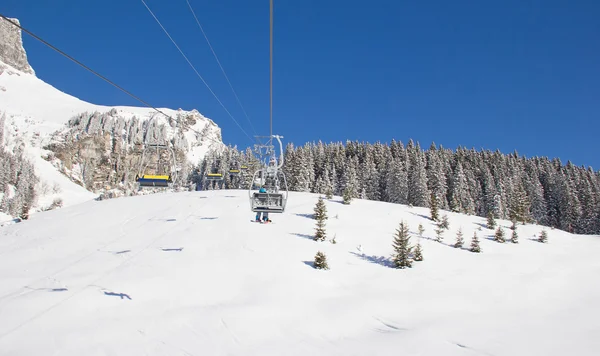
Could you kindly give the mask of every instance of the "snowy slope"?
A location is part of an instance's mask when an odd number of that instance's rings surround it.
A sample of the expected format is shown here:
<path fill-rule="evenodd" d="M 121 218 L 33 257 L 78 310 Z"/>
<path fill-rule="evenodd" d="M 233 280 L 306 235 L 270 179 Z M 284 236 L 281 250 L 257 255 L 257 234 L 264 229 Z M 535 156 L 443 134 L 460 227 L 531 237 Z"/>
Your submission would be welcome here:
<path fill-rule="evenodd" d="M 291 192 L 287 213 L 273 216 L 273 225 L 253 224 L 246 191 L 210 191 L 160 194 L 87 202 L 77 206 L 36 214 L 28 221 L 0 229 L 0 355 L 391 355 L 600 355 L 600 307 L 600 285 L 595 282 L 600 273 L 599 236 L 574 235 L 550 229 L 548 245 L 531 240 L 542 228 L 534 225 L 519 226 L 520 244 L 500 244 L 489 239 L 494 232 L 483 227 L 478 233 L 483 251 L 481 255 L 450 247 L 460 226 L 464 232 L 466 245 L 485 219 L 449 213 L 450 227 L 443 244 L 433 241 L 434 227 L 427 218 L 428 209 L 357 200 L 347 207 L 336 198 L 326 202 L 328 211 L 327 231 L 330 238 L 336 235 L 337 244 L 310 240 L 316 222 L 310 218 L 317 195 Z M 391 251 L 392 236 L 401 219 L 407 222 L 415 237 L 418 223 L 425 225 L 423 262 L 415 262 L 412 269 L 398 270 L 385 266 Z M 327 254 L 331 270 L 314 270 L 310 264 L 319 249 Z M 507 228 L 510 222 L 498 221 Z"/>
<path fill-rule="evenodd" d="M 57 130 L 64 129 L 66 122 L 76 114 L 96 111 L 107 112 L 114 108 L 118 111 L 118 115 L 126 119 L 136 116 L 143 120 L 157 115 L 153 109 L 142 107 L 117 106 L 113 107 L 96 105 L 82 101 L 57 89 L 41 80 L 32 74 L 22 72 L 1 62 L 0 63 L 0 115 L 5 114 L 5 145 L 11 150 L 18 145 L 24 145 L 26 153 L 35 165 L 37 175 L 41 177 L 47 186 L 58 187 L 60 193 L 42 195 L 39 207 L 49 205 L 55 197 L 60 196 L 66 206 L 89 200 L 97 196 L 91 193 L 62 175 L 48 162 L 42 159 L 48 152 L 42 148 L 50 142 L 50 135 Z M 209 148 L 221 145 L 220 130 L 214 122 L 194 110 L 192 111 L 199 120 L 184 134 L 189 144 L 187 154 L 189 162 L 197 163 L 208 152 Z M 188 113 L 184 111 L 159 108 L 165 113 L 174 117 L 180 112 Z M 210 129 L 205 137 L 200 137 L 199 134 L 207 124 Z M 206 143 L 200 145 L 201 140 Z"/>

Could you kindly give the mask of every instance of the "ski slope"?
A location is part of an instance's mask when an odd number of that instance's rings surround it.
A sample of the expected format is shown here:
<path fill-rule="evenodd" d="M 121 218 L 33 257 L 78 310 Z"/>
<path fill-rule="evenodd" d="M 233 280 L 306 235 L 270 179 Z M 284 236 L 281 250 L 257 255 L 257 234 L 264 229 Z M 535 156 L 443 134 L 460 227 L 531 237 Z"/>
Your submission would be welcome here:
<path fill-rule="evenodd" d="M 30 220 L 0 229 L 0 355 L 388 355 L 399 352 L 404 355 L 600 355 L 600 285 L 595 282 L 600 274 L 600 238 L 548 230 L 549 244 L 531 240 L 542 228 L 534 225 L 519 226 L 520 244 L 498 243 L 489 239 L 494 232 L 483 227 L 479 233 L 483 254 L 452 248 L 457 228 L 462 227 L 467 248 L 473 234 L 486 220 L 448 212 L 450 226 L 443 243 L 435 242 L 428 209 L 358 200 L 346 207 L 338 197 L 326 202 L 329 218 L 326 225 L 329 239 L 335 235 L 337 243 L 312 241 L 315 221 L 310 218 L 318 195 L 291 192 L 286 214 L 272 215 L 273 224 L 253 224 L 246 191 L 223 191 L 168 193 L 89 202 L 33 215 Z M 392 252 L 392 236 L 402 219 L 408 223 L 415 243 L 418 223 L 425 225 L 423 244 L 424 260 L 405 270 L 389 268 L 386 261 Z M 330 270 L 315 270 L 310 263 L 319 249 L 327 254 Z M 507 228 L 510 222 L 498 221 Z"/>

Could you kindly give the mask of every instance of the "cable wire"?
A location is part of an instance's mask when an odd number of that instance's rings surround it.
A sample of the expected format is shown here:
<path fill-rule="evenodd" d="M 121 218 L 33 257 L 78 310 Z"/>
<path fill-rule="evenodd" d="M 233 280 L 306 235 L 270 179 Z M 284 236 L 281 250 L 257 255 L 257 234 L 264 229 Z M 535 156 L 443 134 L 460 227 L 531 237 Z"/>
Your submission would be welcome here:
<path fill-rule="evenodd" d="M 194 66 L 180 48 L 162 24 L 148 6 L 144 0 L 141 1 L 165 33 L 181 54 L 208 89 L 218 102 L 223 108 L 231 118 L 248 138 L 253 142 L 252 138 L 248 134 L 241 126 L 239 123 L 227 109 L 208 84 L 204 79 L 199 73 Z"/>
<path fill-rule="evenodd" d="M 256 131 L 247 113 L 231 83 L 221 63 L 218 58 L 218 57 L 211 44 L 202 26 L 200 23 L 198 18 L 189 1 L 190 0 L 186 0 L 188 6 L 208 45 L 221 70 L 231 89 L 236 99 L 248 121 L 255 135 L 257 135 Z"/>

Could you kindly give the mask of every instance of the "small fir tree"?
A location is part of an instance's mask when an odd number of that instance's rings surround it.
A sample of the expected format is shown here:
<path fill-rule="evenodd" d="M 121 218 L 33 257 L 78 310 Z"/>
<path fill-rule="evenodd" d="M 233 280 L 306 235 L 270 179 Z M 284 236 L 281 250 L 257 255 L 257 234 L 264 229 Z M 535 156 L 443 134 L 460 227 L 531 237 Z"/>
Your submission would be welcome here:
<path fill-rule="evenodd" d="M 434 230 L 436 234 L 436 241 L 441 243 L 443 240 L 443 236 L 444 229 L 439 226 L 439 224 L 438 223 L 438 228 Z"/>
<path fill-rule="evenodd" d="M 318 251 L 314 259 L 314 267 L 317 269 L 324 269 L 328 270 L 329 268 L 327 261 L 326 255 L 322 252 Z"/>
<path fill-rule="evenodd" d="M 518 242 L 518 234 L 516 229 L 514 229 L 512 233 L 511 240 L 512 243 L 517 244 Z"/>
<path fill-rule="evenodd" d="M 542 230 L 538 239 L 538 241 L 542 243 L 546 243 L 548 239 L 548 236 L 546 231 L 544 230 Z"/>
<path fill-rule="evenodd" d="M 413 260 L 416 261 L 423 261 L 422 248 L 420 242 L 418 242 L 416 246 L 414 251 L 414 255 Z"/>
<path fill-rule="evenodd" d="M 489 211 L 487 215 L 487 225 L 488 229 L 494 229 L 496 226 L 496 222 L 492 211 Z"/>
<path fill-rule="evenodd" d="M 27 203 L 28 202 L 24 202 L 22 207 L 21 212 L 19 215 L 19 217 L 23 220 L 28 220 L 29 216 L 29 207 Z"/>
<path fill-rule="evenodd" d="M 459 228 L 458 232 L 457 230 L 457 237 L 456 242 L 454 246 L 456 248 L 462 248 L 462 247 L 464 243 L 462 228 Z"/>
<path fill-rule="evenodd" d="M 473 238 L 471 242 L 471 246 L 470 251 L 476 253 L 480 253 L 482 252 L 481 248 L 479 244 L 479 240 L 476 231 L 475 231 L 473 235 Z"/>
<path fill-rule="evenodd" d="M 325 222 L 326 218 L 327 220 L 326 207 L 323 198 L 319 196 L 319 199 L 315 207 L 315 212 L 314 216 L 317 221 L 317 225 L 314 238 L 315 241 L 323 241 L 326 239 Z"/>
<path fill-rule="evenodd" d="M 348 187 L 346 187 L 343 192 L 343 204 L 348 205 L 350 204 L 352 200 L 351 189 Z"/>
<path fill-rule="evenodd" d="M 431 220 L 434 221 L 438 221 L 439 217 L 439 209 L 437 201 L 437 199 L 434 193 L 432 193 L 431 196 L 430 208 Z"/>
<path fill-rule="evenodd" d="M 495 237 L 494 240 L 500 243 L 504 243 L 505 241 L 505 236 L 504 231 L 501 226 L 499 226 L 495 233 Z"/>
<path fill-rule="evenodd" d="M 336 233 L 332 239 L 331 240 L 332 245 L 333 244 L 337 244 L 336 237 Z"/>
<path fill-rule="evenodd" d="M 401 269 L 408 268 L 412 267 L 412 262 L 410 258 L 412 248 L 409 243 L 410 238 L 408 226 L 403 222 L 401 222 L 398 229 L 396 231 L 395 237 L 393 242 L 393 246 L 395 253 L 393 259 L 394 266 Z"/>
<path fill-rule="evenodd" d="M 440 228 L 448 230 L 449 228 L 449 223 L 448 216 L 446 215 L 444 215 L 440 224 L 439 225 Z"/>
<path fill-rule="evenodd" d="M 319 197 L 314 209 L 314 214 L 313 216 L 316 220 L 323 219 L 323 220 L 328 219 L 326 206 L 322 196 L 319 196 Z"/>
<path fill-rule="evenodd" d="M 326 199 L 332 199 L 333 197 L 333 189 L 330 187 L 328 187 L 326 191 Z"/>
<path fill-rule="evenodd" d="M 418 231 L 419 237 L 423 237 L 423 234 L 425 230 L 422 224 L 419 224 L 418 229 Z"/>

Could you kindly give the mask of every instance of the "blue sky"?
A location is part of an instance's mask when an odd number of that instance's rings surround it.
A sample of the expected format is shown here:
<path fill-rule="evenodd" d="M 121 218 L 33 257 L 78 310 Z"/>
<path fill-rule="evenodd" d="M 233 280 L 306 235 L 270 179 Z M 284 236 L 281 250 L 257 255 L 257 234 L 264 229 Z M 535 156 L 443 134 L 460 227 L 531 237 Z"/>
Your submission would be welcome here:
<path fill-rule="evenodd" d="M 425 148 L 433 141 L 448 148 L 498 149 L 506 154 L 516 150 L 520 155 L 558 157 L 564 162 L 600 168 L 600 147 L 597 140 L 600 126 L 600 2 L 591 0 L 556 0 L 454 1 L 436 0 L 402 1 L 275 0 L 274 71 L 274 132 L 297 145 L 310 141 L 365 141 L 416 140 Z M 192 70 L 139 0 L 68 1 L 2 0 L 1 13 L 19 18 L 25 27 L 157 107 L 197 109 L 222 127 L 224 142 L 246 147 L 251 143 Z M 269 0 L 190 0 L 258 135 L 269 133 Z M 185 0 L 145 0 L 225 106 L 251 137 L 255 134 L 221 72 Z M 68 93 L 94 103 L 108 105 L 142 105 L 26 35 L 24 41 L 29 60 L 41 79 Z"/>

